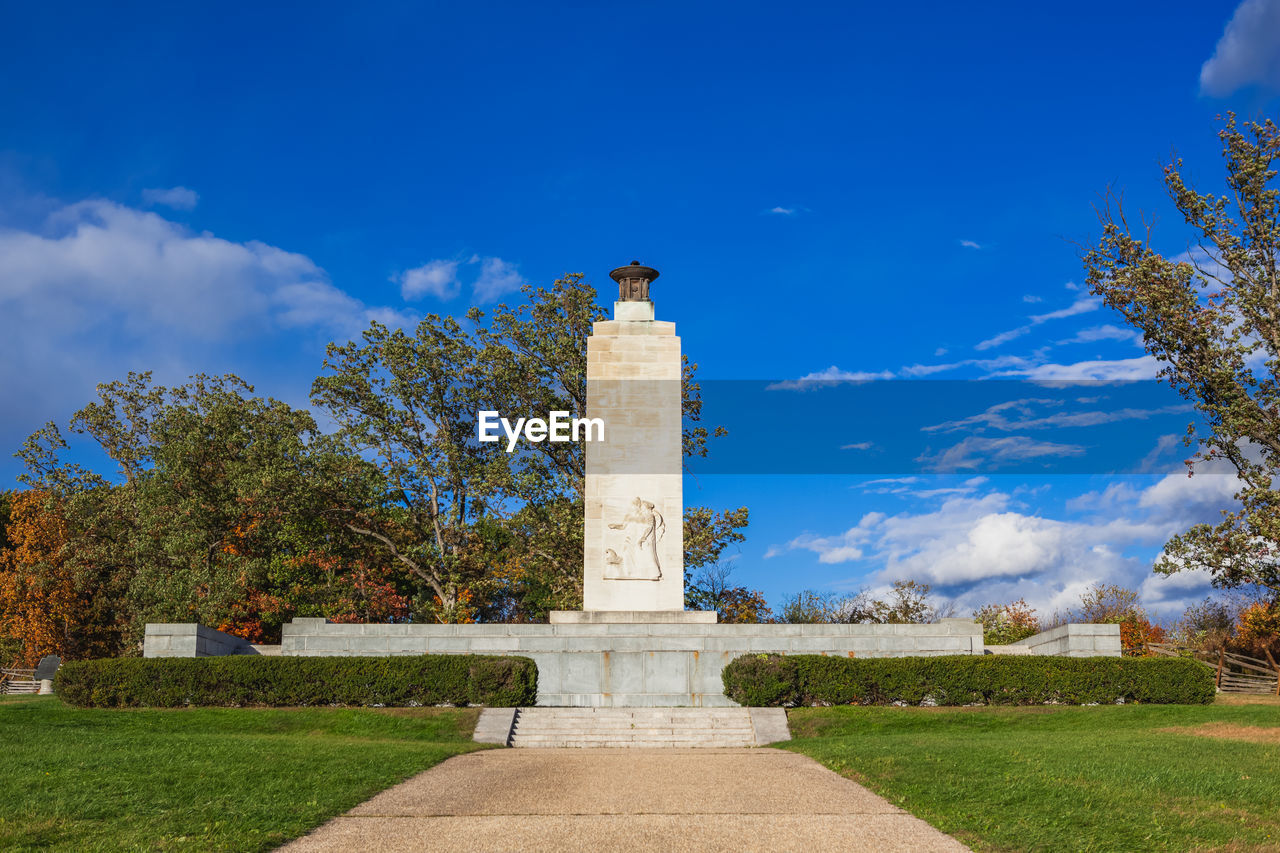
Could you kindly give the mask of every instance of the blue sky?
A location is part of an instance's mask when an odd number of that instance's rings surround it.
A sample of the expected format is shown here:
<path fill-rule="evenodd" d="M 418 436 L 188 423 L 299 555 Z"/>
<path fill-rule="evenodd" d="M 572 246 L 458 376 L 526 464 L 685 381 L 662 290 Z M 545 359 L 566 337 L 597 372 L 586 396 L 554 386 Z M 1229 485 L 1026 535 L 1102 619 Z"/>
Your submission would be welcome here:
<path fill-rule="evenodd" d="M 348 337 L 372 319 L 409 324 L 426 311 L 459 312 L 569 271 L 585 271 L 607 297 L 607 270 L 636 257 L 663 270 L 653 297 L 707 380 L 1146 379 L 1154 369 L 1117 318 L 1082 291 L 1078 247 L 1098 231 L 1090 205 L 1110 182 L 1157 219 L 1157 243 L 1170 254 L 1185 250 L 1185 233 L 1160 190 L 1160 163 L 1175 147 L 1206 186 L 1219 180 L 1215 114 L 1274 115 L 1280 83 L 1280 1 L 1246 0 L 1245 4 L 1204 2 L 875 6 L 746 4 L 381 4 L 297 6 L 256 4 L 9 5 L 0 60 L 0 384 L 0 445 L 12 448 L 48 418 L 64 421 L 102 382 L 142 368 L 175 382 L 192 372 L 238 371 L 265 392 L 302 405 L 327 341 Z M 736 578 L 778 599 L 797 588 L 855 589 L 909 576 L 931 581 L 963 608 L 1022 594 L 1043 610 L 1068 606 L 1095 579 L 1140 585 L 1152 610 L 1170 614 L 1204 592 L 1204 577 L 1150 578 L 1149 565 L 1168 533 L 1214 516 L 1231 494 L 1229 477 L 1164 475 L 1180 461 L 1162 422 L 1144 421 L 1153 454 L 1142 474 L 1004 472 L 1000 459 L 1055 440 L 1030 409 L 1013 422 L 978 421 L 966 449 L 987 454 L 978 467 L 821 475 L 709 474 L 689 483 L 689 499 L 752 508 L 752 531 L 736 558 Z M 837 446 L 871 442 L 855 421 Z M 16 461 L 0 461 L 4 481 L 17 474 Z"/>

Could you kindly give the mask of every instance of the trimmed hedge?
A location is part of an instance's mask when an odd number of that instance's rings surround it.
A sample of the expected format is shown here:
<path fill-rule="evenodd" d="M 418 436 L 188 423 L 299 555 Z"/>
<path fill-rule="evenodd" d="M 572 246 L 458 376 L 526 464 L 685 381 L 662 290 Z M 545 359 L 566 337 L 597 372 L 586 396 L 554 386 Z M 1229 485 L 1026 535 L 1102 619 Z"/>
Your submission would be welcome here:
<path fill-rule="evenodd" d="M 537 668 L 530 658 L 475 655 L 428 655 L 384 657 L 281 657 L 239 656 L 188 658 L 120 658 L 65 662 L 56 674 L 55 691 L 65 702 L 82 707 L 285 706 L 388 706 L 483 705 L 503 708 L 535 704 Z"/>
<path fill-rule="evenodd" d="M 1214 673 L 1203 664 L 1184 658 L 1013 656 L 947 656 L 856 659 L 811 655 L 758 654 L 739 657 L 726 666 L 722 675 L 726 696 L 745 706 L 864 705 L 968 705 L 1113 704 L 1121 701 L 1151 704 L 1206 704 L 1213 701 L 1216 691 Z"/>

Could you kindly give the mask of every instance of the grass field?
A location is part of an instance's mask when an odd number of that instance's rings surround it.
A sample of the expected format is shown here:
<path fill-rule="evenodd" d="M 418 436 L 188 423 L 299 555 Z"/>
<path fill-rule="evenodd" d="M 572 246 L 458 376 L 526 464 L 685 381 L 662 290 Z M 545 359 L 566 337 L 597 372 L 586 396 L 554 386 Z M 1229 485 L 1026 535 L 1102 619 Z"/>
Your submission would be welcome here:
<path fill-rule="evenodd" d="M 64 705 L 54 697 L 4 697 L 0 702 L 0 850 L 267 850 L 348 809 L 377 792 L 448 757 L 479 748 L 469 740 L 479 711 L 471 709 L 303 709 L 79 710 Z"/>
<path fill-rule="evenodd" d="M 789 715 L 794 740 L 786 745 L 864 784 L 914 814 L 977 849 L 1007 851 L 1225 850 L 1280 850 L 1280 702 L 1266 698 L 1229 701 L 1207 706 L 1150 706 L 927 709 L 842 707 L 794 709 Z"/>

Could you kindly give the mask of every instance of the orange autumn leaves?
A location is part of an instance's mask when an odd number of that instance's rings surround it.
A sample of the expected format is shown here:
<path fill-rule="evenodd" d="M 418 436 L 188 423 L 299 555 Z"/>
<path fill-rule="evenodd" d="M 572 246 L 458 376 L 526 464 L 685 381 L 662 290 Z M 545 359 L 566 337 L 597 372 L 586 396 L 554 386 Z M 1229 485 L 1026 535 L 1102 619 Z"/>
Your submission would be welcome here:
<path fill-rule="evenodd" d="M 46 653 L 65 655 L 74 641 L 74 634 L 86 603 L 66 562 L 67 529 L 60 505 L 48 492 L 32 490 L 17 493 L 13 496 L 6 535 L 8 546 L 0 550 L 0 633 L 19 649 L 17 660 L 5 662 L 32 667 Z"/>

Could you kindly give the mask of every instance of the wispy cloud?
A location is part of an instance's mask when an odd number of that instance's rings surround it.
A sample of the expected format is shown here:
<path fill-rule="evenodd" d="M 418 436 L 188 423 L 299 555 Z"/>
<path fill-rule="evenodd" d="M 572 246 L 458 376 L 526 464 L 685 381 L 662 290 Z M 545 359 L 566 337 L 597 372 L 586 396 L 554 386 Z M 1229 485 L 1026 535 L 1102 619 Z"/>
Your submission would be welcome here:
<path fill-rule="evenodd" d="M 481 263 L 479 275 L 473 285 L 473 292 L 478 302 L 483 303 L 494 301 L 505 294 L 519 290 L 525 284 L 525 280 L 518 272 L 517 265 L 497 257 L 480 258 L 473 255 L 472 261 Z"/>
<path fill-rule="evenodd" d="M 767 210 L 765 214 L 774 215 L 786 216 L 788 217 L 797 215 L 800 211 L 799 208 L 791 207 L 776 206 Z"/>
<path fill-rule="evenodd" d="M 845 450 L 867 450 L 873 448 L 873 443 L 868 441 L 860 442 L 842 445 L 840 449 Z"/>
<path fill-rule="evenodd" d="M 1079 298 L 1069 306 L 1051 312 L 1029 316 L 1027 324 L 1002 332 L 975 345 L 975 350 L 982 351 L 996 347 L 1027 334 L 1035 327 L 1050 321 L 1062 319 L 1097 310 L 1102 304 L 1098 298 L 1090 296 Z"/>
<path fill-rule="evenodd" d="M 1073 337 L 1056 341 L 1055 346 L 1091 343 L 1108 340 L 1141 342 L 1141 333 L 1133 329 L 1128 329 L 1109 324 L 1083 329 L 1077 332 Z"/>
<path fill-rule="evenodd" d="M 153 206 L 159 205 L 181 210 L 192 210 L 197 206 L 199 199 L 198 193 L 186 187 L 178 186 L 170 188 L 150 188 L 142 190 L 142 197 L 145 204 Z"/>
<path fill-rule="evenodd" d="M 999 376 L 1020 377 L 1035 380 L 1069 382 L 1112 381 L 1138 381 L 1156 378 L 1160 368 L 1158 360 L 1148 354 L 1136 358 L 1113 360 L 1093 360 L 1076 362 L 1071 364 L 1043 363 L 1032 367 L 1011 369 L 995 374 Z"/>
<path fill-rule="evenodd" d="M 927 470 L 937 473 L 948 473 L 982 468 L 994 470 L 1004 464 L 1014 464 L 1044 458 L 1058 458 L 1078 456 L 1085 454 L 1085 448 L 1078 445 L 1036 440 L 1026 436 L 1008 436 L 995 438 L 978 436 L 969 436 L 952 447 L 933 453 L 927 451 L 915 460 Z"/>
<path fill-rule="evenodd" d="M 976 250 L 984 249 L 982 245 L 975 241 L 967 239 L 962 239 L 958 241 L 960 246 Z"/>
<path fill-rule="evenodd" d="M 1022 297 L 1022 302 L 1030 304 L 1036 304 L 1043 301 L 1041 296 L 1031 294 L 1027 294 Z"/>
<path fill-rule="evenodd" d="M 974 349 L 978 351 L 984 351 L 996 347 L 1027 334 L 1032 330 L 1033 325 L 1024 325 L 998 334 L 975 345 Z"/>
<path fill-rule="evenodd" d="M 1035 326 L 1049 321 L 1062 319 L 1098 310 L 1102 305 L 1101 299 L 1094 296 L 1085 296 L 1078 299 L 1069 306 L 1053 311 L 1029 317 L 1030 322 Z"/>
<path fill-rule="evenodd" d="M 1056 411 L 1050 414 L 1039 414 L 1036 408 L 1056 408 L 1064 405 L 1062 400 L 1034 398 L 1024 398 L 995 404 L 982 412 L 968 417 L 923 427 L 923 432 L 952 432 L 960 430 L 988 428 L 1003 431 L 1088 427 L 1133 420 L 1146 420 L 1165 415 L 1193 412 L 1193 406 L 1187 402 L 1148 409 L 1127 407 L 1111 410 Z M 1010 412 L 1018 417 L 1010 417 Z"/>
<path fill-rule="evenodd" d="M 432 260 L 418 267 L 407 270 L 392 277 L 392 281 L 399 283 L 403 299 L 413 300 L 428 296 L 447 301 L 457 296 L 461 285 L 458 278 L 458 262 L 453 260 Z"/>
<path fill-rule="evenodd" d="M 900 372 L 905 377 L 915 378 L 929 376 L 952 371 L 967 367 L 973 367 L 986 371 L 1031 369 L 1039 363 L 1036 359 L 1007 355 L 984 359 L 965 359 L 953 362 L 938 364 L 916 364 L 903 367 Z"/>
<path fill-rule="evenodd" d="M 1215 97 L 1225 97 L 1247 86 L 1257 85 L 1273 91 L 1280 90 L 1280 0 L 1246 0 L 1237 7 L 1215 48 L 1213 56 L 1203 64 L 1200 74 L 1200 89 L 1203 94 Z"/>
<path fill-rule="evenodd" d="M 833 365 L 823 370 L 808 374 L 797 379 L 773 383 L 767 386 L 765 390 L 802 390 L 846 384 L 892 379 L 895 375 L 890 371 L 871 372 L 861 371 L 846 371 Z"/>

